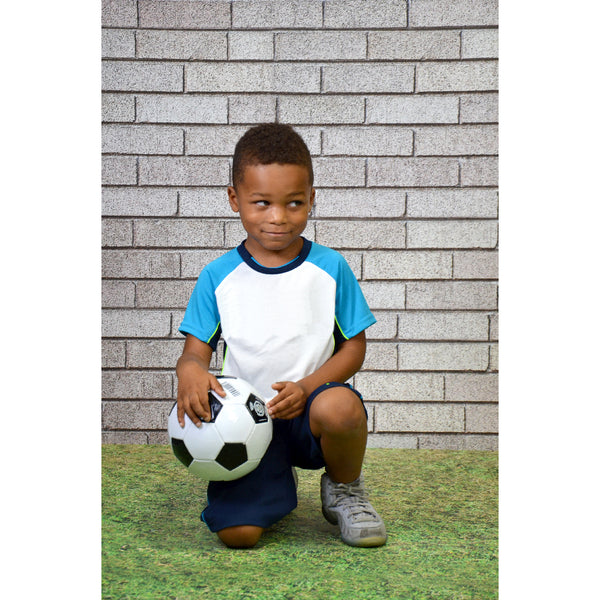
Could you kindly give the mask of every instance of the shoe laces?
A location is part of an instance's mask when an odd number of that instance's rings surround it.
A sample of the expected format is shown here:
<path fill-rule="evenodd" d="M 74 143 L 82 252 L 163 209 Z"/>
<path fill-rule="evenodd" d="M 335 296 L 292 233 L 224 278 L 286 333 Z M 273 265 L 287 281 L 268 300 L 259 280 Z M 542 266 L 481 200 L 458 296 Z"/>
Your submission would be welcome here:
<path fill-rule="evenodd" d="M 368 500 L 368 494 L 364 489 L 361 478 L 349 483 L 342 483 L 332 482 L 331 494 L 332 498 L 331 506 L 343 510 L 354 522 L 359 521 L 364 521 L 377 520 L 377 514 Z"/>

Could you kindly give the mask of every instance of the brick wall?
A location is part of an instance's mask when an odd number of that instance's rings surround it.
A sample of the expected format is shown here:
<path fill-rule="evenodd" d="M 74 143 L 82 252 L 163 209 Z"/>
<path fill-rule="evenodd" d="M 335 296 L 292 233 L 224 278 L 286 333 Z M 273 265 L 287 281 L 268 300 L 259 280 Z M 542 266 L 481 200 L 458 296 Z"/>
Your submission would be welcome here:
<path fill-rule="evenodd" d="M 176 396 L 175 364 L 184 340 L 177 330 L 196 279 L 203 265 L 243 241 L 243 230 L 227 203 L 225 187 L 230 182 L 230 160 L 236 140 L 251 124 L 276 120 L 296 126 L 314 156 L 316 207 L 306 237 L 340 250 L 354 270 L 378 323 L 369 329 L 366 361 L 353 381 L 365 397 L 370 417 L 370 447 L 497 449 L 497 301 L 497 0 L 217 0 L 207 1 L 103 0 L 102 150 L 103 168 L 103 440 L 108 443 L 166 443 L 166 416 Z M 219 349 L 212 366 L 218 368 L 222 355 Z"/>

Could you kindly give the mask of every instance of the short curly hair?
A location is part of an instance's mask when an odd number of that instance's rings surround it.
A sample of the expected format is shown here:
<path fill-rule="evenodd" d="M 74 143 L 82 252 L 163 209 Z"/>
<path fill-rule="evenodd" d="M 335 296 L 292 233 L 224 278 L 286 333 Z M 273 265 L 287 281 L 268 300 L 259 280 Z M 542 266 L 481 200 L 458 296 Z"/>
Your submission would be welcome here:
<path fill-rule="evenodd" d="M 242 182 L 244 169 L 249 166 L 264 164 L 292 164 L 304 166 L 308 170 L 310 186 L 313 185 L 314 177 L 310 153 L 302 137 L 289 125 L 277 123 L 265 123 L 250 128 L 239 140 L 236 145 L 233 157 L 232 179 L 233 188 Z"/>

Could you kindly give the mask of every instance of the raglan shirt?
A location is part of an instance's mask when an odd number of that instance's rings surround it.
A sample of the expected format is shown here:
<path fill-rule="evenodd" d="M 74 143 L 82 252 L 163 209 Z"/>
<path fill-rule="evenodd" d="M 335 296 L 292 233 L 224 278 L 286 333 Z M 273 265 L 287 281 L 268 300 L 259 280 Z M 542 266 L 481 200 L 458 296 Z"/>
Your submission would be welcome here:
<path fill-rule="evenodd" d="M 337 344 L 358 334 L 376 321 L 367 304 L 356 278 L 344 258 L 336 251 L 303 238 L 303 249 L 293 261 L 276 268 L 264 267 L 254 260 L 243 244 L 210 263 L 202 270 L 193 291 L 179 331 L 185 335 L 190 334 L 211 346 L 215 350 L 220 336 L 224 339 L 225 349 L 222 373 L 248 380 L 267 401 L 277 394 L 270 386 L 277 381 L 297 381 L 315 371 L 333 355 Z"/>

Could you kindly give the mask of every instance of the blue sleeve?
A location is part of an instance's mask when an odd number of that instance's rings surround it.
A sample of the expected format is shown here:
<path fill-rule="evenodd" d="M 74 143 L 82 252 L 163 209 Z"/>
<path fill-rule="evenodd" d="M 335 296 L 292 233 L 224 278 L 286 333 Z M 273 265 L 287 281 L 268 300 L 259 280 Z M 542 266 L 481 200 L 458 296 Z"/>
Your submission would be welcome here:
<path fill-rule="evenodd" d="M 216 300 L 214 280 L 209 269 L 205 268 L 201 273 L 197 281 L 191 296 L 182 322 L 179 328 L 180 332 L 185 335 L 190 334 L 209 345 L 215 349 L 221 333 L 220 318 Z"/>
<path fill-rule="evenodd" d="M 336 278 L 336 304 L 335 311 L 337 328 L 345 339 L 350 339 L 377 321 L 371 312 L 357 280 L 344 258 L 340 255 Z"/>

